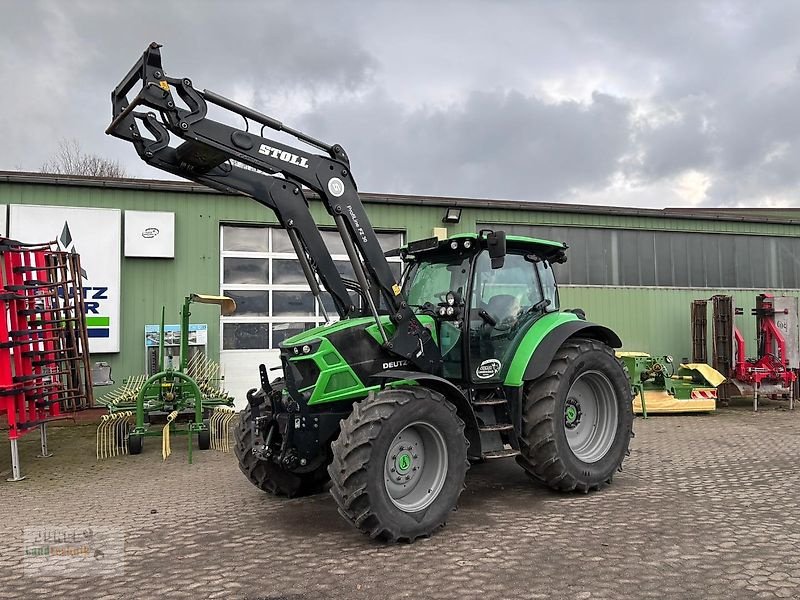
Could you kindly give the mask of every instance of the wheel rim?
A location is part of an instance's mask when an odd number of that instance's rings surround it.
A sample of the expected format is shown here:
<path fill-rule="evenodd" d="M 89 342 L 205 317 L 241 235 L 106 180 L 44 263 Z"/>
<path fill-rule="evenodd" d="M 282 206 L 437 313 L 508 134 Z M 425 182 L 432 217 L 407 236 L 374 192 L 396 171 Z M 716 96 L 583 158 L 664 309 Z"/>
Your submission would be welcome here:
<path fill-rule="evenodd" d="M 395 506 L 405 512 L 417 512 L 426 508 L 437 498 L 443 487 L 447 472 L 447 448 L 444 438 L 438 429 L 429 423 L 419 421 L 410 424 L 395 436 L 386 455 L 384 473 L 385 485 L 389 498 Z"/>
<path fill-rule="evenodd" d="M 587 371 L 578 376 L 572 384 L 567 395 L 564 413 L 564 424 L 567 441 L 574 455 L 580 460 L 586 463 L 596 463 L 605 456 L 613 444 L 616 434 L 618 418 L 618 410 L 615 391 L 607 375 L 597 371 Z"/>

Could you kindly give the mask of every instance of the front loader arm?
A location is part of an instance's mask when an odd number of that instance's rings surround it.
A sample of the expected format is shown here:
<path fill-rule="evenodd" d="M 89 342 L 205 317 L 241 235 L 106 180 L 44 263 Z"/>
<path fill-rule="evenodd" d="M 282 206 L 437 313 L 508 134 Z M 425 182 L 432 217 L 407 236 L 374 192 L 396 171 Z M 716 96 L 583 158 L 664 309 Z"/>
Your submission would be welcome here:
<path fill-rule="evenodd" d="M 239 192 L 252 197 L 275 212 L 282 226 L 288 230 L 304 268 L 311 265 L 332 295 L 339 314 L 344 317 L 353 312 L 353 306 L 311 216 L 301 186 L 306 186 L 317 193 L 336 224 L 364 295 L 376 320 L 386 348 L 427 372 L 438 372 L 442 360 L 431 334 L 418 320 L 406 302 L 388 264 L 359 197 L 346 154 L 340 145 L 329 145 L 285 126 L 281 122 L 212 92 L 196 90 L 189 79 L 167 77 L 162 68 L 159 46 L 153 42 L 145 51 L 142 57 L 112 93 L 113 121 L 105 132 L 133 143 L 141 158 L 153 166 L 216 189 Z M 207 101 L 262 124 L 261 132 L 266 127 L 287 133 L 326 152 L 328 156 L 317 155 L 207 118 Z M 372 299 L 371 290 L 379 292 L 389 310 L 394 332 L 386 332 L 378 317 L 378 311 Z M 169 132 L 185 140 L 178 148 L 169 147 Z M 140 81 L 142 88 L 130 102 L 127 96 Z M 143 137 L 138 125 L 140 121 L 155 139 Z M 135 110 L 142 105 L 157 111 L 145 113 Z M 231 161 L 241 163 L 262 173 L 235 165 Z M 186 107 L 179 106 L 172 91 Z"/>

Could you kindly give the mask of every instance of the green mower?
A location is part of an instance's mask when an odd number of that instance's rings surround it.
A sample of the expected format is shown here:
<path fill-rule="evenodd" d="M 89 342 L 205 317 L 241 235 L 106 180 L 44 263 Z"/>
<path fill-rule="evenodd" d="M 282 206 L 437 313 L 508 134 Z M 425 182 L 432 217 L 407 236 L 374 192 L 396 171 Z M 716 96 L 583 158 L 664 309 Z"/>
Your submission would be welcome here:
<path fill-rule="evenodd" d="M 441 527 L 457 505 L 470 463 L 513 457 L 532 479 L 558 491 L 587 493 L 611 482 L 628 452 L 633 420 L 631 384 L 613 349 L 622 345 L 616 333 L 586 320 L 583 310 L 561 310 L 552 265 L 566 260 L 566 244 L 490 231 L 421 240 L 386 253 L 401 256 L 405 267 L 399 282 L 393 274 L 358 195 L 347 154 L 339 144 L 330 145 L 212 91 L 196 89 L 191 80 L 164 74 L 159 46 L 153 42 L 112 94 L 113 120 L 106 132 L 133 144 L 141 158 L 150 165 L 224 192 L 246 195 L 273 211 L 290 238 L 310 289 L 322 307 L 333 306 L 337 318 L 280 343 L 281 367 L 272 379 L 262 364 L 259 385 L 247 394 L 248 404 L 239 421 L 235 450 L 241 470 L 256 487 L 276 496 L 301 496 L 329 488 L 342 516 L 367 535 L 386 541 L 412 541 Z M 350 281 L 339 274 L 308 208 L 307 190 L 316 194 L 341 236 L 356 278 Z M 208 102 L 273 130 L 281 131 L 320 151 L 319 155 L 256 134 L 258 127 L 237 128 L 207 117 Z M 177 147 L 170 146 L 171 134 L 183 140 Z"/>

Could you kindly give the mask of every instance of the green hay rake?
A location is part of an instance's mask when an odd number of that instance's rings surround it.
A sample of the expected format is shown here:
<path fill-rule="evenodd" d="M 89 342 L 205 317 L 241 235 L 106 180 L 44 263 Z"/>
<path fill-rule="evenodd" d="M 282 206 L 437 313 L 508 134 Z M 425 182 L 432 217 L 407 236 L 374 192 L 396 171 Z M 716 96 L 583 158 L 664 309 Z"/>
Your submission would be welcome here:
<path fill-rule="evenodd" d="M 230 426 L 237 414 L 232 407 L 233 399 L 220 385 L 220 365 L 199 352 L 190 358 L 188 348 L 190 307 L 191 303 L 218 304 L 223 315 L 231 315 L 235 309 L 235 302 L 229 297 L 192 294 L 185 297 L 181 313 L 180 363 L 179 369 L 164 368 L 164 309 L 162 309 L 159 343 L 159 371 L 152 376 L 140 375 L 127 378 L 122 386 L 98 399 L 97 403 L 108 408 L 109 414 L 103 416 L 97 430 L 97 459 L 142 452 L 144 437 L 162 436 L 162 460 L 171 454 L 171 435 L 185 435 L 188 439 L 188 463 L 192 462 L 193 437 L 197 436 L 199 450 L 214 449 L 227 452 L 231 449 Z M 152 427 L 161 423 L 164 427 Z"/>

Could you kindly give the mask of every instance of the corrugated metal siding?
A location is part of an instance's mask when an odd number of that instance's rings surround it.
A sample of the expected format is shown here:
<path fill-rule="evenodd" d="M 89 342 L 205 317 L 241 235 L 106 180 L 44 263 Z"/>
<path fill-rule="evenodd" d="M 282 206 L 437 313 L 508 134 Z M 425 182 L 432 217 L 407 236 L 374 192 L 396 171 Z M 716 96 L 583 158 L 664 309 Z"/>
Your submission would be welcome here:
<path fill-rule="evenodd" d="M 469 208 L 464 210 L 462 217 L 461 231 L 468 231 L 477 223 L 555 225 L 570 225 L 590 227 L 698 232 L 721 233 L 744 233 L 760 235 L 779 235 L 794 236 L 800 231 L 800 227 L 795 224 L 770 223 L 741 221 L 730 221 L 660 217 L 651 217 L 624 215 L 583 214 L 572 212 L 530 211 L 482 210 Z"/>
<path fill-rule="evenodd" d="M 98 355 L 93 358 L 110 362 L 117 382 L 130 375 L 144 371 L 143 329 L 145 324 L 158 322 L 161 305 L 167 306 L 167 322 L 177 322 L 179 307 L 186 292 L 219 292 L 219 223 L 276 223 L 272 213 L 248 198 L 188 192 L 121 189 L 3 182 L 0 186 L 0 204 L 46 204 L 144 210 L 172 211 L 176 213 L 176 256 L 174 260 L 162 259 L 122 258 L 122 320 L 121 353 L 113 355 Z M 692 299 L 705 298 L 728 290 L 600 287 L 562 287 L 562 306 L 584 308 L 591 319 L 619 331 L 627 349 L 640 350 L 682 358 L 690 354 L 689 306 Z M 665 217 L 517 210 L 469 207 L 463 209 L 461 223 L 449 226 L 449 233 L 476 231 L 476 223 L 522 223 L 694 231 L 745 233 L 767 235 L 800 235 L 800 225 L 681 219 Z M 377 203 L 366 205 L 374 228 L 404 230 L 410 240 L 432 236 L 433 227 L 442 227 L 443 207 Z M 209 352 L 216 358 L 219 347 L 219 317 L 215 307 L 196 305 L 193 309 L 192 321 L 209 323 Z M 736 291 L 736 303 L 749 313 L 757 291 Z M 739 318 L 738 324 L 753 349 L 753 318 L 748 314 Z M 312 202 L 312 211 L 321 225 L 332 225 L 332 221 L 318 202 Z"/>

